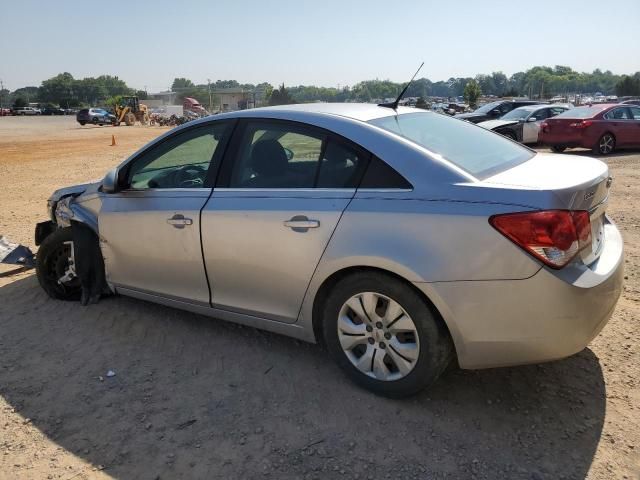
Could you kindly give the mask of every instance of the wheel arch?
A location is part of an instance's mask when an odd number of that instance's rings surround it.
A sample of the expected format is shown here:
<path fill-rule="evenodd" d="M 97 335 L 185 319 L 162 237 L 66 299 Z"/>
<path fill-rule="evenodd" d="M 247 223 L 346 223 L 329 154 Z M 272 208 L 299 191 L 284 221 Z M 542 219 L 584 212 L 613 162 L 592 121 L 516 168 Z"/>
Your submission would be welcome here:
<path fill-rule="evenodd" d="M 421 297 L 427 304 L 431 312 L 441 328 L 446 332 L 452 342 L 455 357 L 457 358 L 456 339 L 455 329 L 452 330 L 442 314 L 430 297 L 413 283 L 398 273 L 382 268 L 363 265 L 353 265 L 347 267 L 341 268 L 325 278 L 317 289 L 314 295 L 311 312 L 311 322 L 313 330 L 313 334 L 317 342 L 322 342 L 323 336 L 322 327 L 322 306 L 334 286 L 341 280 L 351 275 L 362 273 L 377 273 L 389 276 L 398 280 L 407 286 Z"/>

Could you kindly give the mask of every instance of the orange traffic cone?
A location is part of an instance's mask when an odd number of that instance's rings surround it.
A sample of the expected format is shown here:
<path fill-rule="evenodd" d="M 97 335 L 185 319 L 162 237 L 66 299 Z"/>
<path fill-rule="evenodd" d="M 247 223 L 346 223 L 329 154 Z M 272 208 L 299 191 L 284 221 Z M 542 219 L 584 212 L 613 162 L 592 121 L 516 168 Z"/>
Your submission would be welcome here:
<path fill-rule="evenodd" d="M 117 144 L 116 145 L 115 135 L 112 135 L 112 139 L 111 146 L 116 146 Z"/>

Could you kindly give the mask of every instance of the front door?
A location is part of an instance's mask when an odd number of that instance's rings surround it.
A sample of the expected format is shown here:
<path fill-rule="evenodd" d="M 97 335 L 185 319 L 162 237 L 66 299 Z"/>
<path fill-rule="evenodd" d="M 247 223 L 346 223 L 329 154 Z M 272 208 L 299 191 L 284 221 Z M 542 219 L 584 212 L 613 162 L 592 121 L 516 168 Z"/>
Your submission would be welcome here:
<path fill-rule="evenodd" d="M 230 129 L 230 123 L 213 122 L 205 125 L 183 130 L 144 151 L 122 168 L 120 173 L 121 191 L 105 195 L 99 217 L 99 232 L 108 281 L 118 287 L 209 306 L 210 296 L 203 262 L 200 238 L 200 213 L 211 193 L 211 189 Z"/>
<path fill-rule="evenodd" d="M 220 181 L 203 211 L 202 218 L 203 253 L 212 289 L 212 302 L 214 307 L 289 323 L 296 321 L 308 284 L 342 214 L 352 198 L 368 159 L 368 154 L 322 130 L 298 123 L 266 120 L 251 120 L 240 123 L 231 146 L 236 155 L 225 159 Z"/>
<path fill-rule="evenodd" d="M 534 112 L 527 120 L 523 125 L 523 143 L 527 144 L 530 143 L 537 143 L 541 124 L 543 121 L 549 117 L 549 108 L 544 108 Z"/>

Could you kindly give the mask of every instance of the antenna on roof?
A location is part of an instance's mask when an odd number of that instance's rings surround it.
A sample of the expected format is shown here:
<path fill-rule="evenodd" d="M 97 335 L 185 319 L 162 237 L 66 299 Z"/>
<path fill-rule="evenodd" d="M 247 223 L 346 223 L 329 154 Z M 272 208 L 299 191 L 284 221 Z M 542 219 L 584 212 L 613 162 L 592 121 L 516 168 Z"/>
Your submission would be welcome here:
<path fill-rule="evenodd" d="M 415 73 L 411 79 L 403 89 L 399 95 L 396 100 L 390 103 L 382 103 L 378 106 L 389 108 L 396 110 L 398 106 L 400 101 L 415 78 L 425 63 L 423 61 L 422 63 Z"/>

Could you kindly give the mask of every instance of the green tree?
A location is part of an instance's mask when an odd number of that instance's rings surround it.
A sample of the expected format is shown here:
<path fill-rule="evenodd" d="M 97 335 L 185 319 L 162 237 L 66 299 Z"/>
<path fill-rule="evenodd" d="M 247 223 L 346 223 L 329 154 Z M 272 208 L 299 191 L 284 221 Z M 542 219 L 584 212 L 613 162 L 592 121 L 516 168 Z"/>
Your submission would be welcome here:
<path fill-rule="evenodd" d="M 633 76 L 623 75 L 619 82 L 615 86 L 615 90 L 618 96 L 640 96 L 640 72 L 638 72 Z"/>
<path fill-rule="evenodd" d="M 174 78 L 174 80 L 171 89 L 174 92 L 178 92 L 195 87 L 194 83 L 190 80 L 186 78 L 182 77 L 178 78 Z"/>
<path fill-rule="evenodd" d="M 28 102 L 23 98 L 21 97 L 17 97 L 19 98 L 16 98 L 13 105 L 13 109 L 23 108 L 27 106 L 28 106 Z"/>
<path fill-rule="evenodd" d="M 465 100 L 473 109 L 477 104 L 478 100 L 482 94 L 482 91 L 478 83 L 474 80 L 471 80 L 465 85 L 463 95 Z"/>
<path fill-rule="evenodd" d="M 60 105 L 66 105 L 69 101 L 74 99 L 74 89 L 75 81 L 72 75 L 68 72 L 64 72 L 42 82 L 42 85 L 39 90 L 39 100 L 42 102 L 48 102 Z"/>
<path fill-rule="evenodd" d="M 270 106 L 277 105 L 283 105 L 295 103 L 293 99 L 290 95 L 283 82 L 279 89 L 274 89 L 271 94 L 268 102 Z"/>

